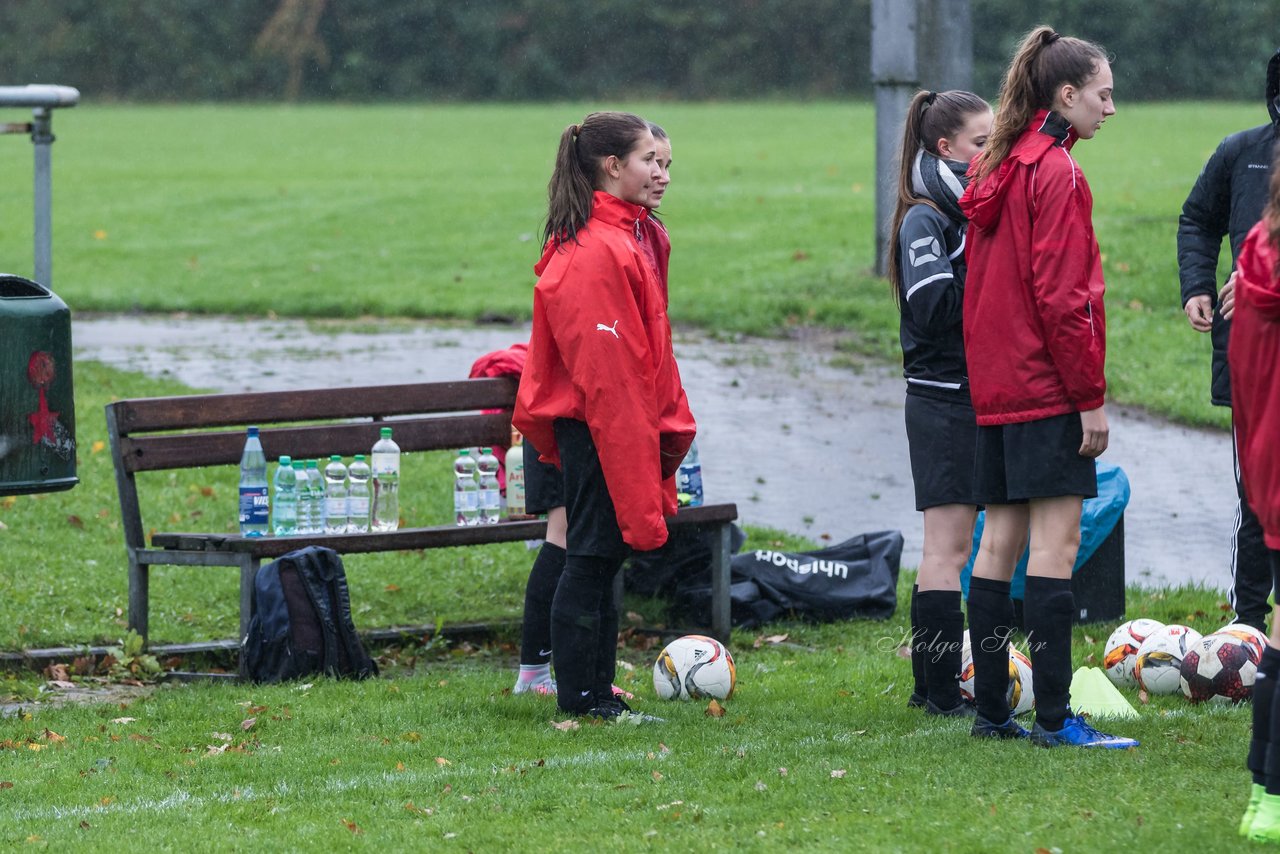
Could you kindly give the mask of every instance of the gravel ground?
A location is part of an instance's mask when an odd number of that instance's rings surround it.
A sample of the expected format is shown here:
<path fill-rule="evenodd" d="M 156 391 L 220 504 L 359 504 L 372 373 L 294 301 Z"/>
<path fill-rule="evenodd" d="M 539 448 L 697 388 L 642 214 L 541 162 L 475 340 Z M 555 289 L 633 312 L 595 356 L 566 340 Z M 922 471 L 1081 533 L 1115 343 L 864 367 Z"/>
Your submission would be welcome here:
<path fill-rule="evenodd" d="M 837 541 L 858 533 L 894 528 L 904 531 L 904 566 L 916 566 L 920 557 L 923 525 L 914 505 L 903 421 L 904 384 L 897 367 L 837 353 L 829 336 L 817 335 L 795 340 L 716 341 L 700 333 L 678 333 L 675 349 L 696 419 L 707 500 L 738 503 L 741 521 Z M 272 390 L 465 378 L 476 357 L 528 338 L 528 326 L 468 327 L 402 322 L 322 326 L 295 321 L 85 315 L 73 320 L 75 357 L 176 380 L 209 391 Z M 1199 583 L 1224 590 L 1229 584 L 1230 535 L 1235 505 L 1230 436 L 1226 433 L 1183 427 L 1132 409 L 1108 406 L 1113 440 L 1105 458 L 1121 466 L 1130 478 L 1133 496 L 1126 512 L 1126 566 L 1129 583 L 1160 584 Z"/>

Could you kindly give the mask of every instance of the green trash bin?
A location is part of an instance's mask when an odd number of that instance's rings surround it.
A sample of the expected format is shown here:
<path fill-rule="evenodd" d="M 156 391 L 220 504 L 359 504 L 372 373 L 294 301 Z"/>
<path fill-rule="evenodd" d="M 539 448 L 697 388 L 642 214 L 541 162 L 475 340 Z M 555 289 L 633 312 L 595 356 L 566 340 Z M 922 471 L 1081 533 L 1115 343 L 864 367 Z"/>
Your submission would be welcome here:
<path fill-rule="evenodd" d="M 73 394 L 70 312 L 66 304 L 46 287 L 19 276 L 0 274 L 0 496 L 66 490 L 77 485 L 74 399 Z"/>

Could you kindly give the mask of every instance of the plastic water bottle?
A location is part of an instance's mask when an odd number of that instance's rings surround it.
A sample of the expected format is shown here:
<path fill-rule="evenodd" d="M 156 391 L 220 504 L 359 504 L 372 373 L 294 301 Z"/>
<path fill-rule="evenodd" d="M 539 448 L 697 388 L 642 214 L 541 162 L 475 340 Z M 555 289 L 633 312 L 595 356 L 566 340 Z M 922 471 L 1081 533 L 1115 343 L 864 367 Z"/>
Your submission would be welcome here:
<path fill-rule="evenodd" d="M 380 438 L 374 445 L 371 452 L 372 460 L 373 488 L 372 527 L 373 531 L 395 531 L 399 525 L 398 486 L 400 467 L 400 449 L 391 437 L 392 431 L 391 427 L 382 427 L 380 431 Z"/>
<path fill-rule="evenodd" d="M 325 532 L 327 510 L 326 487 L 325 480 L 318 467 L 318 460 L 313 460 L 306 461 L 306 473 L 311 493 L 311 513 L 309 523 L 309 532 L 318 534 Z"/>
<path fill-rule="evenodd" d="M 324 470 L 325 492 L 325 518 L 324 531 L 328 534 L 340 534 L 348 531 L 348 500 L 347 469 L 339 455 L 332 455 Z"/>
<path fill-rule="evenodd" d="M 290 456 L 281 456 L 274 477 L 275 494 L 271 506 L 272 525 L 273 533 L 279 537 L 297 534 L 298 510 L 298 498 L 296 477 Z"/>
<path fill-rule="evenodd" d="M 370 521 L 370 485 L 371 471 L 362 454 L 356 454 L 348 470 L 348 533 L 365 533 L 369 531 Z"/>
<path fill-rule="evenodd" d="M 296 533 L 301 534 L 312 533 L 313 499 L 311 484 L 306 472 L 306 461 L 294 459 L 291 463 L 296 482 Z"/>
<path fill-rule="evenodd" d="M 517 518 L 526 515 L 524 456 L 521 432 L 512 429 L 512 443 L 507 452 L 505 460 L 507 512 L 509 518 Z"/>
<path fill-rule="evenodd" d="M 477 462 L 477 468 L 479 475 L 479 515 L 481 524 L 493 524 L 499 521 L 501 513 L 501 503 L 500 488 L 497 476 L 499 462 L 490 447 L 483 447 Z"/>
<path fill-rule="evenodd" d="M 695 507 L 704 504 L 703 483 L 699 455 L 696 440 L 691 445 L 689 451 L 679 467 L 677 474 L 677 492 L 680 498 L 680 503 Z"/>
<path fill-rule="evenodd" d="M 469 450 L 464 449 L 459 451 L 458 456 L 454 463 L 455 478 L 454 497 L 455 521 L 458 526 L 469 526 L 478 524 L 479 506 L 479 486 L 476 479 L 477 462 L 470 456 Z"/>
<path fill-rule="evenodd" d="M 241 536 L 260 537 L 269 533 L 269 512 L 270 504 L 268 491 L 267 462 L 259 436 L 259 427 L 249 426 L 247 433 L 247 438 L 240 462 L 239 501 L 239 523 Z"/>

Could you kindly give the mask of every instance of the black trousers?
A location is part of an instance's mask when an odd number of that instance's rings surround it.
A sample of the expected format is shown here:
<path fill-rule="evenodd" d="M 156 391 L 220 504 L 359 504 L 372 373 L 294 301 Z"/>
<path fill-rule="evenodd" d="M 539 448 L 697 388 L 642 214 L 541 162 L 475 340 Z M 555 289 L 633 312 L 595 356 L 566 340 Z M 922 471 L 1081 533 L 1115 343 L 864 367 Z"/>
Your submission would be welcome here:
<path fill-rule="evenodd" d="M 1271 610 L 1268 599 L 1273 590 L 1273 583 L 1269 552 L 1263 538 L 1263 531 L 1259 521 L 1246 501 L 1233 429 L 1233 460 L 1238 499 L 1233 535 L 1231 558 L 1232 588 L 1229 592 L 1229 602 L 1236 614 L 1236 620 L 1267 632 L 1267 618 Z"/>

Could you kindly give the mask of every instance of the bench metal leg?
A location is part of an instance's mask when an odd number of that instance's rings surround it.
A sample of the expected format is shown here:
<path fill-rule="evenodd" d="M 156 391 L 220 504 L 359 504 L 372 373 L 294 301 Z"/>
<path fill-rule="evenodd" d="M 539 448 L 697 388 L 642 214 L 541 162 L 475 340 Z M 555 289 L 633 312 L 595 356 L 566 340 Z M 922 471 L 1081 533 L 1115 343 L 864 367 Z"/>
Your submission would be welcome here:
<path fill-rule="evenodd" d="M 243 554 L 239 558 L 240 574 L 240 630 L 239 639 L 242 644 L 247 636 L 252 615 L 254 584 L 261 560 L 253 555 Z M 242 652 L 238 657 L 240 677 L 247 677 L 245 660 Z"/>
<path fill-rule="evenodd" d="M 711 538 L 712 600 L 711 629 L 712 635 L 726 645 L 730 639 L 731 625 L 730 591 L 731 569 L 730 524 L 717 525 Z"/>
<path fill-rule="evenodd" d="M 130 548 L 128 554 L 128 628 L 138 633 L 146 644 L 148 636 L 149 566 L 139 562 L 136 550 Z"/>

